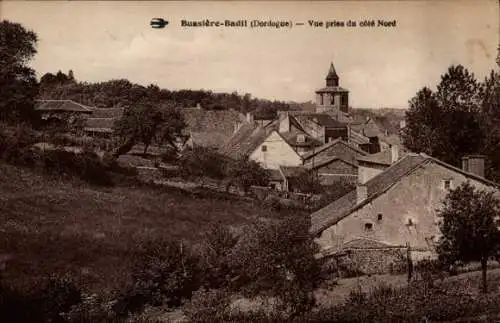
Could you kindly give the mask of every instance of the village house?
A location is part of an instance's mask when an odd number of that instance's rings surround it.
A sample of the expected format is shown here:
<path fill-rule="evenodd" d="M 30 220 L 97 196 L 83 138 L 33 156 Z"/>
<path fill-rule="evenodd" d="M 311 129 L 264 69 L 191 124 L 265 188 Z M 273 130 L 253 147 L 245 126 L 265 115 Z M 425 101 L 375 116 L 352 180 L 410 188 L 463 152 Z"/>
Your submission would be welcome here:
<path fill-rule="evenodd" d="M 77 125 L 79 122 L 84 120 L 93 113 L 93 108 L 84 105 L 70 100 L 37 100 L 35 104 L 35 110 L 39 113 L 41 118 L 45 123 L 46 125 L 53 126 L 70 126 Z"/>
<path fill-rule="evenodd" d="M 336 139 L 304 155 L 303 156 L 304 167 L 316 173 L 322 185 L 332 185 L 337 182 L 342 181 L 346 181 L 352 183 L 357 181 L 358 171 L 358 158 L 364 156 L 368 155 L 368 153 L 355 147 L 354 145 L 348 143 L 340 138 Z"/>
<path fill-rule="evenodd" d="M 391 153 L 378 160 L 371 160 L 365 156 L 360 158 L 358 181 L 356 189 L 311 215 L 311 231 L 321 248 L 320 256 L 338 260 L 346 257 L 358 263 L 361 270 L 367 273 L 387 272 L 410 246 L 412 258 L 416 260 L 436 255 L 434 247 L 439 235 L 437 211 L 441 206 L 448 191 L 467 181 L 479 189 L 498 191 L 499 185 L 484 178 L 484 156 L 468 156 L 463 159 L 462 169 L 450 165 L 430 156 L 423 154 L 408 153 L 401 157 L 395 149 L 390 149 Z"/>

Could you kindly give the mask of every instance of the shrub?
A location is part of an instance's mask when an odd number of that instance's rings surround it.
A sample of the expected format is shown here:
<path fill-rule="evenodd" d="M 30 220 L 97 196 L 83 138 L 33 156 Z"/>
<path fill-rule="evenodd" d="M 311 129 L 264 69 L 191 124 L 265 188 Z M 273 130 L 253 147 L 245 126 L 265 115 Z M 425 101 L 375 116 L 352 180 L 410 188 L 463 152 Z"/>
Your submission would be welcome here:
<path fill-rule="evenodd" d="M 207 323 L 230 322 L 230 300 L 229 295 L 226 291 L 220 290 L 208 290 L 202 289 L 195 292 L 191 300 L 184 308 L 184 313 L 190 321 L 188 322 L 197 323 Z"/>
<path fill-rule="evenodd" d="M 4 128 L 0 124 L 0 158 L 10 163 L 20 165 L 33 166 L 35 160 L 35 156 L 29 149 L 37 140 L 36 134 L 29 126 L 20 125 L 15 128 Z"/>
<path fill-rule="evenodd" d="M 108 168 L 94 152 L 84 151 L 80 153 L 76 153 L 60 149 L 44 151 L 41 155 L 44 169 L 52 174 L 66 176 L 76 176 L 92 184 L 99 185 L 103 185 L 107 186 L 112 185 L 112 179 Z"/>
<path fill-rule="evenodd" d="M 202 275 L 202 283 L 205 287 L 218 289 L 221 288 L 228 287 L 234 275 L 231 257 L 232 250 L 238 241 L 236 237 L 234 237 L 227 227 L 221 224 L 212 224 L 205 233 L 202 241 L 201 256 L 200 258 L 201 266 L 204 269 Z"/>
<path fill-rule="evenodd" d="M 192 254 L 190 249 L 178 242 L 165 239 L 148 241 L 143 242 L 134 258 L 134 262 L 132 266 L 132 274 L 133 284 L 125 294 L 121 296 L 116 308 L 116 310 L 123 313 L 140 311 L 147 304 L 155 306 L 164 305 L 175 307 L 181 305 L 184 300 L 191 298 L 192 293 L 199 288 L 199 277 L 198 266 L 199 260 Z"/>

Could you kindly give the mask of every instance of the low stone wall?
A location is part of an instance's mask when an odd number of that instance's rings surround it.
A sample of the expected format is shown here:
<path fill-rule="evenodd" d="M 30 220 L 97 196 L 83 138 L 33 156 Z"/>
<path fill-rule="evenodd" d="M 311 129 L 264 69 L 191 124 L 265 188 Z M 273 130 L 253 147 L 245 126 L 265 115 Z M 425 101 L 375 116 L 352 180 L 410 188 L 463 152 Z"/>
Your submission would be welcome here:
<path fill-rule="evenodd" d="M 406 266 L 406 250 L 397 248 L 388 248 L 384 249 L 354 249 L 348 250 L 341 256 L 336 257 L 338 266 L 339 266 L 341 275 L 347 275 L 350 273 L 357 272 L 365 274 L 380 274 L 400 272 L 405 270 Z"/>

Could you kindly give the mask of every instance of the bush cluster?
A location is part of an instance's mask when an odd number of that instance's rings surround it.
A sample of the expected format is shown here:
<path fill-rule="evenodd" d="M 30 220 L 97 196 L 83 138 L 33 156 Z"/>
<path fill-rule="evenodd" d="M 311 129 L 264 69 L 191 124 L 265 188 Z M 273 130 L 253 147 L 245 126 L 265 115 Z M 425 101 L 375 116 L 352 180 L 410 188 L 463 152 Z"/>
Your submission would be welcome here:
<path fill-rule="evenodd" d="M 95 152 L 85 149 L 81 152 L 77 152 L 67 151 L 63 149 L 53 149 L 45 150 L 32 147 L 39 139 L 37 133 L 27 126 L 17 126 L 19 127 L 0 130 L 0 159 L 15 165 L 42 169 L 53 175 L 62 176 L 70 176 L 79 178 L 92 184 L 105 186 L 112 185 L 111 166 L 105 164 Z M 64 136 L 57 136 L 53 139 L 61 144 L 66 144 L 73 141 L 72 139 Z"/>

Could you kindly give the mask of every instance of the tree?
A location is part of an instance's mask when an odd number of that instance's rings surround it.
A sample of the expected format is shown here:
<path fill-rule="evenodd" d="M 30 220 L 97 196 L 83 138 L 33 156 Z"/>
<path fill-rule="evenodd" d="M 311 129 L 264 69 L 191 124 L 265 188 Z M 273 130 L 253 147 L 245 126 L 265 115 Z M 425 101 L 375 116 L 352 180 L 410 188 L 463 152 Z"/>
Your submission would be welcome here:
<path fill-rule="evenodd" d="M 475 261 L 481 261 L 482 277 L 482 289 L 485 294 L 487 291 L 487 260 L 498 252 L 500 244 L 499 218 L 500 214 L 500 201 L 494 196 L 493 192 L 489 192 L 475 189 L 469 182 L 466 182 L 448 193 L 443 203 L 443 208 L 438 211 L 438 216 L 441 217 L 440 228 L 442 235 L 439 241 L 437 249 L 439 256 L 446 264 L 457 260 L 461 260 L 466 262 Z"/>
<path fill-rule="evenodd" d="M 33 31 L 26 30 L 22 25 L 5 20 L 0 22 L 0 119 L 9 122 L 36 122 L 36 115 L 34 111 L 34 100 L 37 93 L 37 82 L 34 70 L 28 67 L 29 62 L 37 52 L 36 50 L 37 36 Z"/>
<path fill-rule="evenodd" d="M 486 168 L 486 176 L 495 181 L 500 181 L 500 97 L 500 73 L 491 71 L 490 75 L 485 78 L 480 91 L 481 103 L 482 112 L 481 110 L 482 121 L 481 126 L 485 133 L 484 149 L 483 153 L 488 156 Z"/>
<path fill-rule="evenodd" d="M 191 178 L 197 180 L 201 180 L 203 185 L 205 177 L 216 180 L 223 180 L 226 176 L 227 159 L 222 155 L 208 148 L 200 147 L 195 147 L 185 153 L 184 152 L 179 161 L 180 171 L 181 175 L 187 178 Z"/>
<path fill-rule="evenodd" d="M 248 228 L 235 247 L 233 254 L 235 258 L 233 262 L 239 275 L 235 278 L 233 288 L 241 289 L 250 296 L 261 295 L 268 295 L 275 296 L 280 300 L 283 307 L 293 315 L 303 313 L 312 307 L 314 303 L 313 292 L 320 278 L 320 267 L 314 256 L 317 251 L 317 247 L 308 231 L 310 226 L 310 221 L 308 217 L 290 216 L 280 221 L 268 222 L 257 222 Z"/>
<path fill-rule="evenodd" d="M 447 72 L 443 75 L 435 93 L 425 86 L 409 101 L 410 107 L 406 114 L 406 127 L 402 135 L 403 143 L 411 150 L 417 152 L 424 152 L 451 164 L 458 166 L 463 155 L 474 153 L 481 153 L 484 149 L 485 134 L 482 126 L 481 109 L 481 86 L 475 79 L 473 74 L 468 72 L 462 65 L 450 67 Z"/>
<path fill-rule="evenodd" d="M 138 143 L 144 143 L 144 155 L 149 147 L 154 141 L 161 145 L 167 143 L 176 150 L 175 139 L 182 135 L 185 124 L 181 114 L 173 106 L 167 105 L 161 105 L 156 101 L 154 97 L 150 96 L 141 99 L 132 106 L 127 109 L 122 117 L 116 124 L 116 130 L 120 140 L 120 144 L 117 150 L 112 154 L 115 158 L 129 151 Z"/>
<path fill-rule="evenodd" d="M 232 184 L 235 184 L 243 190 L 245 195 L 252 186 L 267 186 L 269 179 L 269 175 L 266 170 L 262 168 L 260 164 L 247 158 L 241 158 L 243 159 L 234 160 L 228 163 L 227 176 L 229 178 L 229 182 L 227 188 L 229 189 Z"/>

